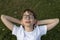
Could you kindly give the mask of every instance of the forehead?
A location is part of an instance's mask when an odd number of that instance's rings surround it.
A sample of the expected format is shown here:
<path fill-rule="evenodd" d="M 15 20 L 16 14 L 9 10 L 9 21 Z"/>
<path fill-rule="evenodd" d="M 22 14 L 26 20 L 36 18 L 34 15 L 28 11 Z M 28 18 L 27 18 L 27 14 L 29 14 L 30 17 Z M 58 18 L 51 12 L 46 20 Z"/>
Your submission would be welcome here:
<path fill-rule="evenodd" d="M 25 11 L 23 15 L 32 15 L 34 14 L 28 11 L 26 11 L 26 13 Z"/>

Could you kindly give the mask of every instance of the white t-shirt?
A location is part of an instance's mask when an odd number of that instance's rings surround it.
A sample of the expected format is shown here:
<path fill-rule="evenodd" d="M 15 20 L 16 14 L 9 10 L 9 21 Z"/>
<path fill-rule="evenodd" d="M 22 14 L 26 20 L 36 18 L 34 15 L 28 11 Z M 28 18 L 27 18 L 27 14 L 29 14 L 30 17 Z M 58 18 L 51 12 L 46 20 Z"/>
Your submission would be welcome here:
<path fill-rule="evenodd" d="M 12 34 L 16 36 L 17 38 L 17 40 L 41 40 L 41 36 L 46 34 L 47 32 L 47 26 L 45 25 L 40 26 L 36 26 L 36 28 L 34 28 L 34 30 L 30 32 L 25 31 L 23 27 L 22 26 L 21 24 L 20 27 L 17 27 L 15 24 L 12 31 Z"/>

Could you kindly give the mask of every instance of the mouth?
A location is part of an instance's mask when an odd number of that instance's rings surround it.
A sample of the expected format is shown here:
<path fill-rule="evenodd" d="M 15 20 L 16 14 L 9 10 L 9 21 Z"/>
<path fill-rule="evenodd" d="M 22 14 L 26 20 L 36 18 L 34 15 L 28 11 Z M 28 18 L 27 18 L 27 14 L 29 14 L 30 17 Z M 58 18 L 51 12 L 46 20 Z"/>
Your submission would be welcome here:
<path fill-rule="evenodd" d="M 27 21 L 24 23 L 31 23 L 31 21 Z"/>

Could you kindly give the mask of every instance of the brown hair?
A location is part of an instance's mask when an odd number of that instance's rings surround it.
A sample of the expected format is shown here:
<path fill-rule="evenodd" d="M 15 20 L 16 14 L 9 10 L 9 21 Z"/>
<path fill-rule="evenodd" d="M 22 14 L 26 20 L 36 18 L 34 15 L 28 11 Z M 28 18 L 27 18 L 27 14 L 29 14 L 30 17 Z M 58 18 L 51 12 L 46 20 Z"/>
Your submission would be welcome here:
<path fill-rule="evenodd" d="M 36 19 L 36 14 L 30 9 L 25 9 L 23 12 L 22 14 L 21 12 L 21 20 L 23 15 L 24 13 L 24 12 L 28 11 L 28 12 L 32 13 L 35 19 Z"/>

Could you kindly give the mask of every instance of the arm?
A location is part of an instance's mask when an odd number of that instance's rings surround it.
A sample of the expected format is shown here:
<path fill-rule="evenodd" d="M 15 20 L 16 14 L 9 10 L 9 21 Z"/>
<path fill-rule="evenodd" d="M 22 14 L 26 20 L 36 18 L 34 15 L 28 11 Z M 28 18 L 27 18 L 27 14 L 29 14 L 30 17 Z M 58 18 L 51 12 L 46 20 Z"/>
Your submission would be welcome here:
<path fill-rule="evenodd" d="M 5 24 L 8 29 L 12 30 L 14 25 L 12 22 L 14 22 L 20 24 L 20 20 L 14 18 L 6 15 L 1 15 L 1 19 L 4 24 Z"/>
<path fill-rule="evenodd" d="M 38 20 L 36 25 L 46 24 L 47 26 L 47 30 L 51 30 L 53 28 L 59 23 L 59 19 L 57 18 L 53 19 L 52 19 L 40 20 L 41 21 Z"/>

